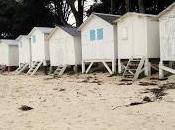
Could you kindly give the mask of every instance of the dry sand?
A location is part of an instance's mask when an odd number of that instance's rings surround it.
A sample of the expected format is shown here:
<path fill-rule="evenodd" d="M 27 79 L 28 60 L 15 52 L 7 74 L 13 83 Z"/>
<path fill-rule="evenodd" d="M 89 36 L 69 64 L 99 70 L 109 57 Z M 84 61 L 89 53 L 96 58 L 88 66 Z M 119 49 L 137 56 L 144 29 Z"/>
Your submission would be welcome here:
<path fill-rule="evenodd" d="M 147 95 L 152 97 L 151 93 L 141 93 L 147 88 L 152 88 L 157 86 L 139 86 L 137 81 L 132 85 L 118 85 L 120 78 L 115 76 L 113 77 L 108 77 L 108 74 L 100 74 L 76 75 L 65 75 L 61 78 L 53 79 L 49 76 L 36 76 L 32 77 L 23 75 L 19 76 L 11 75 L 0 75 L 0 130 L 175 130 L 175 90 L 168 90 L 167 95 L 160 101 L 153 102 L 135 106 L 128 107 L 124 106 L 133 102 L 137 102 L 142 101 L 143 97 Z M 35 109 L 28 111 L 22 111 L 18 109 L 22 105 L 27 105 Z M 118 106 L 122 106 L 115 109 L 113 109 Z M 158 83 L 162 83 L 157 81 Z"/>

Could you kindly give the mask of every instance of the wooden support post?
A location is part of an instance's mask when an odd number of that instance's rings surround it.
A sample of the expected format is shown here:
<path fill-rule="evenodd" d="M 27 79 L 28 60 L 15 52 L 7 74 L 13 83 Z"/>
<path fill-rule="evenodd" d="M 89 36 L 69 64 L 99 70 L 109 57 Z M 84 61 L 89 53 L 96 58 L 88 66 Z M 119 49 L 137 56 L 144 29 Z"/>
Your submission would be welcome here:
<path fill-rule="evenodd" d="M 113 73 L 107 64 L 107 63 L 103 61 L 104 62 L 102 62 L 110 74 L 112 75 Z"/>
<path fill-rule="evenodd" d="M 121 74 L 122 72 L 122 68 L 121 59 L 118 59 L 118 73 Z"/>
<path fill-rule="evenodd" d="M 163 79 L 164 77 L 164 70 L 160 67 L 163 66 L 164 66 L 163 61 L 160 61 L 159 66 L 159 79 Z"/>
<path fill-rule="evenodd" d="M 78 73 L 78 65 L 74 65 L 73 67 L 73 71 L 76 73 Z"/>
<path fill-rule="evenodd" d="M 86 71 L 86 75 L 88 73 L 92 66 L 94 62 L 91 62 Z"/>
<path fill-rule="evenodd" d="M 8 72 L 12 71 L 11 70 L 11 66 L 6 67 L 8 68 Z"/>
<path fill-rule="evenodd" d="M 49 69 L 49 74 L 51 74 L 55 71 L 53 71 L 53 66 L 50 66 Z"/>
<path fill-rule="evenodd" d="M 47 75 L 47 66 L 44 66 L 44 74 Z"/>
<path fill-rule="evenodd" d="M 116 62 L 115 58 L 112 62 L 112 73 L 115 74 L 116 72 Z"/>
<path fill-rule="evenodd" d="M 151 66 L 149 60 L 150 59 L 145 59 L 145 67 L 144 65 L 145 70 L 145 74 L 146 76 L 150 76 L 151 74 Z"/>
<path fill-rule="evenodd" d="M 172 68 L 173 68 L 173 62 L 171 61 L 169 61 L 169 67 Z"/>
<path fill-rule="evenodd" d="M 85 63 L 86 62 L 82 61 L 82 73 L 85 73 Z"/>

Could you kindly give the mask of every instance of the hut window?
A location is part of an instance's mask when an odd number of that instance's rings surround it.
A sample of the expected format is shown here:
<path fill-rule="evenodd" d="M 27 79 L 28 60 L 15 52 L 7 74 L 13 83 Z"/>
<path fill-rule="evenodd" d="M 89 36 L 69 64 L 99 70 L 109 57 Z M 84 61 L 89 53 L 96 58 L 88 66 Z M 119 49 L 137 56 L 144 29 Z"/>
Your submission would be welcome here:
<path fill-rule="evenodd" d="M 128 31 L 127 27 L 123 27 L 122 30 L 122 38 L 123 40 L 127 40 L 128 38 Z"/>
<path fill-rule="evenodd" d="M 97 38 L 98 40 L 102 40 L 103 38 L 103 28 L 99 28 L 101 29 L 97 29 Z"/>
<path fill-rule="evenodd" d="M 95 30 L 90 30 L 90 40 L 93 41 L 94 41 L 96 37 L 95 34 Z"/>
<path fill-rule="evenodd" d="M 33 43 L 37 42 L 36 41 L 36 37 L 34 35 L 32 38 Z"/>

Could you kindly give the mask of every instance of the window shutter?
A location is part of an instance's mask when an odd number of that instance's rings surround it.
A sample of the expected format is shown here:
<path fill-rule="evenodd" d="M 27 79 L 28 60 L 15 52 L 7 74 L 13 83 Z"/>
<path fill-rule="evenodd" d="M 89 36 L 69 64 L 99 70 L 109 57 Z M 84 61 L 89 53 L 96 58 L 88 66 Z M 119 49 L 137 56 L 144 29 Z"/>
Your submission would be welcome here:
<path fill-rule="evenodd" d="M 36 37 L 34 36 L 32 38 L 34 44 L 36 41 Z"/>
<path fill-rule="evenodd" d="M 97 39 L 99 40 L 103 40 L 103 28 L 99 28 L 101 29 L 97 29 Z"/>
<path fill-rule="evenodd" d="M 95 36 L 96 38 L 95 34 L 95 30 L 90 30 L 90 39 L 91 41 L 95 40 Z"/>

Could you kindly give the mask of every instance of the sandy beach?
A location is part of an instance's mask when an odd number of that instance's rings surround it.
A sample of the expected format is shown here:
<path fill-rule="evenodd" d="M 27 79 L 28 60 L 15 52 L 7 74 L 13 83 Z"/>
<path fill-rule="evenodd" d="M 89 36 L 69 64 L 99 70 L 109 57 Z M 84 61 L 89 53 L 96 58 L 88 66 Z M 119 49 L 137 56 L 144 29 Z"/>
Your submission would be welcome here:
<path fill-rule="evenodd" d="M 168 82 L 169 81 L 162 81 L 145 79 L 139 80 L 131 85 L 122 85 L 120 81 L 120 77 L 118 76 L 109 77 L 108 74 L 102 73 L 97 74 L 79 75 L 65 75 L 60 78 L 53 78 L 50 76 L 46 76 L 40 75 L 31 77 L 31 76 L 20 75 L 18 76 L 10 74 L 0 75 L 0 130 L 175 130 L 175 89 L 170 89 L 166 91 L 166 95 L 160 100 L 155 100 L 154 102 L 150 102 L 143 104 L 131 106 L 128 105 L 134 102 L 142 102 L 144 97 L 148 96 L 154 100 L 154 94 L 145 92 L 146 89 L 157 88 L 161 84 Z M 19 109 L 23 105 L 31 106 L 33 109 L 29 111 L 23 111 Z M 153 82 L 158 85 L 148 85 L 144 86 L 138 84 L 142 81 Z"/>

